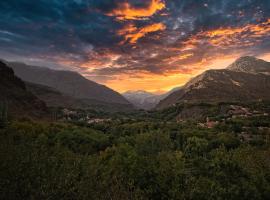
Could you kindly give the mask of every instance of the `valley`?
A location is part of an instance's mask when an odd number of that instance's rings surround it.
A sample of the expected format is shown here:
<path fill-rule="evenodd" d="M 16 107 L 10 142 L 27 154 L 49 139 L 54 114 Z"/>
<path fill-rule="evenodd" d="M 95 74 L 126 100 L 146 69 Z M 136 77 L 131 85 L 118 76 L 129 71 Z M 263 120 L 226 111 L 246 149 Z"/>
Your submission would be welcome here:
<path fill-rule="evenodd" d="M 0 0 L 0 200 L 266 200 L 270 198 L 270 0 L 63 0 Z"/>
<path fill-rule="evenodd" d="M 15 74 L 9 64 L 1 63 L 0 73 L 1 77 L 0 134 L 0 147 L 1 157 L 0 172 L 1 198 L 6 199 L 38 198 L 45 199 L 176 199 L 217 199 L 221 197 L 225 199 L 266 199 L 269 194 L 270 184 L 269 180 L 270 126 L 269 72 L 270 68 L 269 63 L 249 57 L 237 61 L 229 68 L 224 70 L 208 71 L 193 79 L 184 86 L 166 94 L 158 96 L 142 91 L 124 93 L 124 97 L 101 86 L 93 84 L 103 90 L 109 90 L 101 94 L 112 95 L 112 98 L 103 99 L 90 93 L 85 94 L 81 91 L 92 91 L 90 84 L 80 76 L 71 72 L 59 72 L 29 67 L 30 73 L 22 64 L 23 72 L 15 68 Z M 61 85 L 49 78 L 43 79 L 40 72 L 45 70 L 62 79 Z M 83 88 L 77 95 L 66 90 L 74 87 Z M 82 85 L 74 85 L 77 79 L 82 80 Z M 34 79 L 31 73 L 35 73 Z"/>

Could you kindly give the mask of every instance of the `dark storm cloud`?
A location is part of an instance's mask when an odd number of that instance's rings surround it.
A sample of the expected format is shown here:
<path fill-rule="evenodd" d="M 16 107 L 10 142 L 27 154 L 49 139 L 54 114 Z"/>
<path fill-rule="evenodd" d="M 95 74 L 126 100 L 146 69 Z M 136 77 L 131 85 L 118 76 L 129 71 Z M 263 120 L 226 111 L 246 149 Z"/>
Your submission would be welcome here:
<path fill-rule="evenodd" d="M 227 53 L 231 51 L 242 51 L 256 55 L 269 52 L 270 48 L 269 39 L 269 32 L 261 30 L 270 25 L 266 23 L 270 16 L 270 0 L 264 0 L 146 0 L 34 0 L 1 0 L 0 5 L 0 54 L 11 59 L 29 58 L 29 62 L 34 59 L 39 60 L 41 64 L 48 61 L 65 66 L 76 67 L 84 73 L 91 73 L 92 77 L 112 77 L 119 74 L 146 73 L 160 74 L 177 73 L 190 73 L 188 66 L 199 62 L 204 58 Z M 216 29 L 221 34 L 213 33 Z M 252 28 L 259 30 L 255 33 Z"/>
<path fill-rule="evenodd" d="M 110 44 L 111 36 L 110 31 L 114 28 L 111 19 L 97 12 L 91 10 L 91 2 L 83 1 L 61 1 L 53 0 L 55 1 L 39 0 L 32 1 L 26 0 L 9 0 L 0 2 L 0 29 L 4 31 L 8 31 L 12 33 L 17 34 L 24 38 L 24 41 L 18 40 L 13 40 L 18 46 L 22 43 L 39 46 L 45 49 L 49 46 L 55 46 L 57 51 L 61 50 L 64 53 L 69 52 L 74 53 L 83 53 L 80 48 L 73 48 L 75 43 L 76 44 L 84 43 L 87 47 L 88 44 L 105 45 Z"/>

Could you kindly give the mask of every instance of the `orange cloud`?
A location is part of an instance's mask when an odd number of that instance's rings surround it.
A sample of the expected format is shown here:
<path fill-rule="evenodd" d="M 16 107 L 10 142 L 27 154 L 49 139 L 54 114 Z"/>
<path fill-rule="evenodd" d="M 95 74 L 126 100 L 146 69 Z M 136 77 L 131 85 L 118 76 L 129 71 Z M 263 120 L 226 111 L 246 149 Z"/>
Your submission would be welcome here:
<path fill-rule="evenodd" d="M 138 8 L 134 7 L 127 2 L 121 3 L 123 4 L 118 4 L 118 7 L 107 14 L 109 16 L 114 16 L 119 20 L 139 20 L 144 18 L 149 17 L 153 15 L 157 12 L 164 9 L 166 7 L 164 2 L 161 0 L 151 0 L 151 1 L 148 7 L 144 8 Z"/>
<path fill-rule="evenodd" d="M 142 89 L 150 92 L 154 92 L 160 90 L 164 91 L 168 91 L 176 87 L 183 85 L 192 78 L 206 70 L 211 69 L 221 69 L 226 67 L 237 59 L 242 54 L 237 54 L 225 55 L 227 56 L 222 55 L 218 55 L 211 57 L 203 59 L 199 62 L 190 65 L 185 68 L 181 67 L 181 68 L 170 71 L 165 75 L 163 74 L 153 74 L 148 72 L 136 71 L 131 71 L 130 73 L 120 74 L 115 76 L 115 79 L 106 80 L 105 84 L 110 87 L 120 92 L 124 92 L 130 90 L 135 90 Z M 269 54 L 268 57 L 270 59 Z"/>
<path fill-rule="evenodd" d="M 196 35 L 192 37 L 187 41 L 182 44 L 187 45 L 193 45 L 197 46 L 201 44 L 202 43 L 207 43 L 208 41 L 208 44 L 214 47 L 219 47 L 223 48 L 228 46 L 233 47 L 238 46 L 245 47 L 254 45 L 254 42 L 257 42 L 261 40 L 261 38 L 270 34 L 270 19 L 268 19 L 268 20 L 259 24 L 248 24 L 244 26 L 240 27 L 233 27 L 221 28 L 214 30 L 209 31 L 201 32 Z"/>
<path fill-rule="evenodd" d="M 92 53 L 91 58 L 90 60 L 86 62 L 80 63 L 80 67 L 83 68 L 90 70 L 98 69 L 102 67 L 115 67 L 117 61 L 121 56 L 120 54 L 116 54 L 112 52 L 106 51 L 102 52 L 104 53 Z"/>
<path fill-rule="evenodd" d="M 179 55 L 170 57 L 164 60 L 166 62 L 169 64 L 172 64 L 179 61 L 185 60 L 192 57 L 193 55 L 194 57 L 194 53 L 182 53 Z"/>
<path fill-rule="evenodd" d="M 156 24 L 149 25 L 144 27 L 140 29 L 137 28 L 133 25 L 129 25 L 123 28 L 122 30 L 118 31 L 118 35 L 124 36 L 125 40 L 124 42 L 128 41 L 129 43 L 134 44 L 141 38 L 148 34 L 153 32 L 162 31 L 166 29 L 166 26 L 162 23 L 154 23 Z"/>
<path fill-rule="evenodd" d="M 178 58 L 181 60 L 186 59 L 193 56 L 195 54 L 191 53 L 186 53 L 188 54 L 180 55 Z"/>
<path fill-rule="evenodd" d="M 86 74 L 89 78 L 106 85 L 118 91 L 123 92 L 127 90 L 132 90 L 143 89 L 148 91 L 163 90 L 168 90 L 176 86 L 183 85 L 192 77 L 208 69 L 219 68 L 225 68 L 237 58 L 248 53 L 248 48 L 242 48 L 248 46 L 255 45 L 264 40 L 264 38 L 270 34 L 270 18 L 266 21 L 258 24 L 249 24 L 239 27 L 234 27 L 220 28 L 209 31 L 203 31 L 190 37 L 178 46 L 168 47 L 158 46 L 152 49 L 145 45 L 141 46 L 156 55 L 152 59 L 139 60 L 134 56 L 137 52 L 118 53 L 106 52 L 101 55 L 91 55 L 92 60 L 80 65 L 82 70 L 89 69 Z M 145 37 L 147 34 L 167 29 L 165 25 L 161 23 L 154 24 L 140 28 L 137 28 L 134 24 L 130 23 L 116 33 L 124 38 L 124 42 L 128 42 L 132 44 L 136 43 L 139 39 Z M 102 67 L 111 69 L 120 68 L 125 68 L 114 73 L 95 74 L 95 69 L 99 69 Z M 147 65 L 153 63 L 153 69 L 159 69 L 157 73 L 153 70 L 147 69 Z M 262 56 L 270 61 L 270 55 L 269 53 Z M 105 76 L 110 77 L 107 79 L 99 79 L 99 76 Z M 134 67 L 127 67 L 134 64 Z M 124 57 L 124 62 L 120 59 Z M 116 62 L 120 60 L 121 62 Z"/>
<path fill-rule="evenodd" d="M 120 35 L 125 35 L 129 33 L 133 33 L 137 31 L 138 30 L 136 26 L 133 24 L 129 24 L 127 25 L 123 28 L 118 31 L 117 34 Z"/>

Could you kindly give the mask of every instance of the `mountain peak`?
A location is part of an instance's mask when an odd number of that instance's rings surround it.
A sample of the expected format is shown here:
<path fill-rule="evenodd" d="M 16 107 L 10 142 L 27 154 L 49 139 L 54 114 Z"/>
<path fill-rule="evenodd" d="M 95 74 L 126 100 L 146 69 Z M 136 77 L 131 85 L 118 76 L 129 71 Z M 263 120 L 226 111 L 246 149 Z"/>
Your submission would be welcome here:
<path fill-rule="evenodd" d="M 210 102 L 243 101 L 270 100 L 269 92 L 270 88 L 270 63 L 263 60 L 248 56 L 238 59 L 226 69 L 212 70 L 208 70 L 197 76 L 192 79 L 187 83 L 178 91 L 174 92 L 164 99 L 158 104 L 156 108 L 161 109 L 171 106 L 177 103 L 186 102 Z"/>
<path fill-rule="evenodd" d="M 247 56 L 246 56 L 238 58 L 233 64 L 229 65 L 227 69 L 233 71 L 249 73 L 265 73 L 269 74 L 270 72 L 270 63 L 261 59 L 255 58 L 257 57 Z"/>
<path fill-rule="evenodd" d="M 157 95 L 143 90 L 140 90 L 136 91 L 128 91 L 124 93 L 123 94 L 124 97 L 136 107 L 142 109 L 148 110 L 154 108 L 160 100 L 162 97 L 162 95 Z"/>
<path fill-rule="evenodd" d="M 243 57 L 239 57 L 238 60 L 237 58 L 235 62 L 239 62 L 252 61 L 250 62 L 255 61 L 259 60 L 259 59 L 253 56 L 241 56 Z"/>

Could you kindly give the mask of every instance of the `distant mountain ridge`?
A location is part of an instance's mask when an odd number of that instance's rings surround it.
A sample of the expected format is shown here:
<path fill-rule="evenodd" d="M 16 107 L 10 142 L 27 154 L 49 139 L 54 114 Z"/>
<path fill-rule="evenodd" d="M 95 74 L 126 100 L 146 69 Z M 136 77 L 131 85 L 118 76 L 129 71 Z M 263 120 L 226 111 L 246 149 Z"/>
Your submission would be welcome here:
<path fill-rule="evenodd" d="M 137 90 L 139 91 L 128 91 L 122 94 L 123 96 L 137 108 L 142 109 L 149 110 L 155 107 L 162 98 L 162 95 L 158 95 L 148 92 L 141 90 Z"/>
<path fill-rule="evenodd" d="M 159 109 L 165 108 L 173 105 L 177 103 L 186 102 L 211 102 L 234 101 L 249 101 L 266 100 L 270 100 L 270 63 L 253 57 L 242 57 L 238 59 L 226 69 L 218 70 L 209 70 L 192 79 L 179 90 L 171 94 L 166 98 L 159 103 L 156 108 Z"/>
<path fill-rule="evenodd" d="M 175 88 L 166 93 L 162 94 L 156 94 L 141 90 L 135 91 L 128 91 L 122 94 L 125 98 L 131 102 L 135 107 L 140 109 L 149 110 L 153 109 L 161 100 L 165 98 L 172 93 L 180 89 L 182 87 L 179 87 Z"/>
<path fill-rule="evenodd" d="M 91 106 L 94 101 L 95 106 L 102 105 L 110 106 L 114 107 L 116 105 L 122 108 L 127 109 L 132 109 L 132 105 L 119 93 L 103 85 L 94 82 L 87 79 L 78 73 L 71 71 L 65 71 L 55 70 L 43 67 L 33 66 L 27 65 L 22 63 L 14 62 L 8 62 L 13 69 L 16 75 L 26 82 L 36 84 L 42 86 L 46 86 L 50 88 L 49 93 L 53 95 L 54 100 L 53 100 L 56 104 L 61 104 L 61 102 L 57 102 L 57 97 L 59 97 L 58 101 L 60 101 L 67 97 L 68 98 L 64 103 L 73 104 L 76 108 L 80 103 L 80 106 L 85 107 L 82 105 Z M 55 93 L 53 94 L 52 91 L 51 89 L 55 90 L 61 93 L 61 95 Z M 52 99 L 46 98 L 43 93 L 43 97 L 50 102 Z M 32 86 L 33 91 L 38 92 L 33 87 Z"/>

